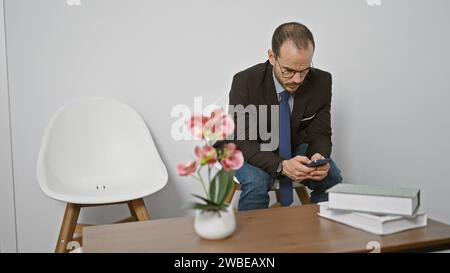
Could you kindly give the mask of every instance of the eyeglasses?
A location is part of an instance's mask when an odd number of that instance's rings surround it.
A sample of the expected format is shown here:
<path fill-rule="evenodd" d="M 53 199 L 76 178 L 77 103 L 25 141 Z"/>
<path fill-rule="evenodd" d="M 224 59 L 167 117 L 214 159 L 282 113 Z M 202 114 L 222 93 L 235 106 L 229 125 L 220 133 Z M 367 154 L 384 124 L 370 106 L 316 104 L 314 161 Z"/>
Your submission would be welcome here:
<path fill-rule="evenodd" d="M 283 67 L 280 63 L 278 59 L 278 57 L 276 57 L 276 61 L 278 64 L 281 70 L 283 78 L 289 79 L 293 77 L 297 73 L 299 73 L 302 79 L 306 77 L 310 70 L 314 69 L 313 68 L 312 64 L 307 68 L 303 70 L 299 71 L 286 68 Z"/>

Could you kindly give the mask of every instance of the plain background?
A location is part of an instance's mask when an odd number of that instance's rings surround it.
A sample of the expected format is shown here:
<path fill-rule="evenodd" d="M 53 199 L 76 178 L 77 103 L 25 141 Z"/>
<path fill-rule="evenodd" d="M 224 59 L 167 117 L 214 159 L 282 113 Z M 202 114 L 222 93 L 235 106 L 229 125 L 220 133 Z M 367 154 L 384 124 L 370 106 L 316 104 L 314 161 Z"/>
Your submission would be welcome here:
<path fill-rule="evenodd" d="M 234 73 L 266 60 L 272 34 L 276 26 L 287 21 L 299 21 L 309 26 L 315 36 L 317 46 L 313 65 L 333 73 L 332 125 L 333 129 L 333 158 L 342 170 L 345 182 L 420 187 L 422 196 L 422 208 L 434 219 L 450 223 L 450 208 L 448 175 L 450 144 L 449 109 L 450 95 L 447 80 L 450 73 L 450 17 L 450 0 L 382 0 L 380 6 L 369 6 L 365 0 L 222 1 L 194 0 L 187 1 L 81 0 L 81 6 L 68 6 L 64 0 L 5 0 L 1 22 L 0 43 L 0 191 L 0 243 L 1 251 L 38 252 L 53 252 L 65 205 L 49 198 L 40 191 L 35 175 L 35 164 L 46 123 L 57 109 L 73 100 L 86 97 L 107 97 L 125 102 L 138 111 L 146 121 L 169 173 L 169 182 L 163 190 L 147 198 L 146 203 L 154 219 L 187 215 L 192 213 L 181 208 L 193 192 L 202 192 L 197 183 L 191 179 L 178 176 L 175 170 L 176 163 L 188 160 L 193 154 L 194 141 L 174 141 L 171 136 L 171 126 L 178 119 L 170 114 L 175 105 L 194 106 L 194 97 L 203 97 L 203 105 L 212 103 L 225 104 Z M 91 208 L 82 211 L 81 222 L 108 223 L 128 215 L 127 207 L 116 206 L 105 208 Z"/>

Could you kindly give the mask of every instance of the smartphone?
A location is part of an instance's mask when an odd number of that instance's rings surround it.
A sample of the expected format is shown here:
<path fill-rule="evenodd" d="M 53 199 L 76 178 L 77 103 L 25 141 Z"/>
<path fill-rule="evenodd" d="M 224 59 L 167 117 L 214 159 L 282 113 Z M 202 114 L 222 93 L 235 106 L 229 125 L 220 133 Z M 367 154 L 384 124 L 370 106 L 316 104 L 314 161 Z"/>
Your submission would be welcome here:
<path fill-rule="evenodd" d="M 309 164 L 304 164 L 308 167 L 315 167 L 322 166 L 330 162 L 332 160 L 328 158 L 329 159 L 323 159 L 311 161 Z"/>

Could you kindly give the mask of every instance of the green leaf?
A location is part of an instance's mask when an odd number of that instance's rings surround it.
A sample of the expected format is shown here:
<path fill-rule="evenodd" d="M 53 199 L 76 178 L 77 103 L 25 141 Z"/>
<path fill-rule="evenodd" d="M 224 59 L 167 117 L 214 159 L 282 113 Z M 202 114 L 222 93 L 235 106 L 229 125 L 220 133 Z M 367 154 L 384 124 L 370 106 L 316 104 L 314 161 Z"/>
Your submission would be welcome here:
<path fill-rule="evenodd" d="M 228 181 L 225 191 L 221 200 L 220 199 L 220 204 L 224 203 L 226 198 L 228 195 L 233 189 L 235 185 L 235 182 L 233 178 L 234 178 L 234 173 L 233 176 Z"/>
<path fill-rule="evenodd" d="M 192 202 L 188 202 L 182 206 L 182 209 L 195 209 L 197 205 L 201 205 L 198 203 Z"/>
<path fill-rule="evenodd" d="M 200 199 L 205 202 L 206 202 L 207 205 L 215 206 L 217 207 L 221 205 L 219 204 L 218 204 L 208 199 L 198 195 L 194 194 L 191 194 L 195 197 Z"/>
<path fill-rule="evenodd" d="M 228 206 L 222 206 L 216 207 L 218 206 L 213 206 L 205 204 L 194 203 L 191 208 L 193 209 L 197 209 L 207 211 L 214 211 L 218 212 L 219 211 L 225 211 L 227 207 Z"/>
<path fill-rule="evenodd" d="M 230 191 L 234 185 L 234 179 L 233 181 L 234 176 L 234 172 L 230 171 L 229 172 L 225 171 L 222 169 L 217 177 L 219 188 L 219 192 L 215 201 L 217 203 L 221 205 L 223 204 L 227 195 Z"/>
<path fill-rule="evenodd" d="M 217 182 L 218 183 L 216 180 L 221 171 L 220 169 L 219 171 L 215 173 L 210 182 L 209 189 L 209 193 L 211 200 L 214 200 L 217 204 L 217 200 L 216 196 L 218 196 L 217 191 L 219 188 L 220 190 L 220 186 L 217 186 Z"/>
<path fill-rule="evenodd" d="M 217 186 L 218 183 L 217 182 L 215 178 L 217 176 L 214 176 L 214 180 L 213 178 L 211 182 L 210 181 L 209 190 L 209 194 L 212 201 L 217 202 L 217 198 L 215 197 L 219 194 L 217 194 L 217 190 L 220 190 L 220 186 Z"/>

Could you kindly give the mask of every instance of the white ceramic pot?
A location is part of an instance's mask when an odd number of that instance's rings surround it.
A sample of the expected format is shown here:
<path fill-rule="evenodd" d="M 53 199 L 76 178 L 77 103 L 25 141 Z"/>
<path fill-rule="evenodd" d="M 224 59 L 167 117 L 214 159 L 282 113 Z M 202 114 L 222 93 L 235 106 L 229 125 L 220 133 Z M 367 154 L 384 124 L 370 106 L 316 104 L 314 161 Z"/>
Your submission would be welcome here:
<path fill-rule="evenodd" d="M 236 222 L 234 210 L 231 205 L 227 207 L 226 211 L 212 212 L 208 211 L 196 210 L 194 222 L 194 229 L 197 234 L 201 237 L 205 239 L 214 240 L 222 239 L 231 236 L 234 232 L 236 228 Z"/>

